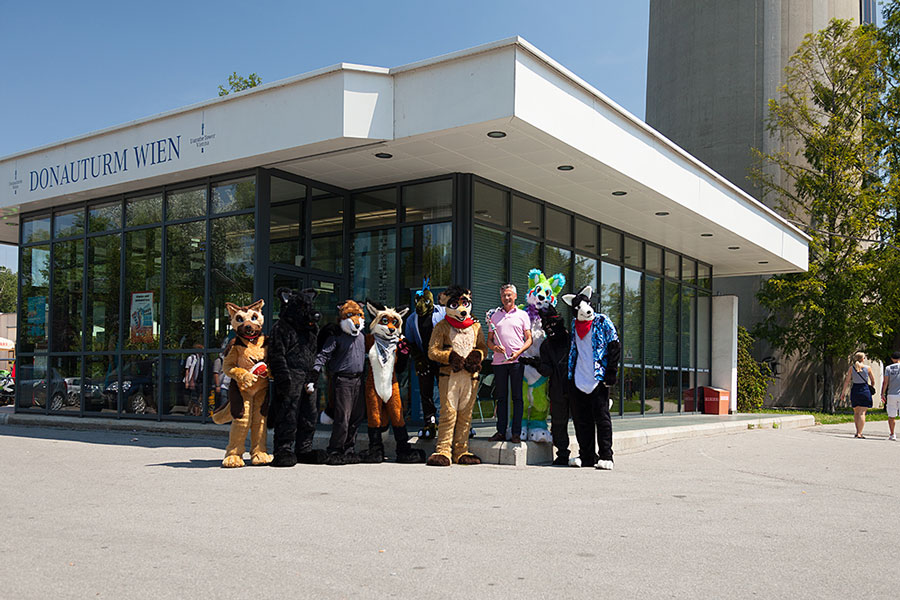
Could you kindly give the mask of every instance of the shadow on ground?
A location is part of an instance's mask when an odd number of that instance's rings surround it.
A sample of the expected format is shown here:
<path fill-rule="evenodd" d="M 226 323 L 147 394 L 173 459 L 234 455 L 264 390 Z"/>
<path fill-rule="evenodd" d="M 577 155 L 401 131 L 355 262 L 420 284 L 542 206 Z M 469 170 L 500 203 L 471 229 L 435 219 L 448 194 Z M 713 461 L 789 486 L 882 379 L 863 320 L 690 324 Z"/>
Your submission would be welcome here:
<path fill-rule="evenodd" d="M 168 447 L 179 448 L 220 448 L 224 450 L 227 440 L 222 438 L 186 437 L 180 437 L 169 434 L 158 434 L 147 432 L 129 432 L 94 430 L 69 430 L 58 428 L 26 427 L 16 425 L 14 426 L 0 426 L 0 436 L 53 440 L 93 444 L 129 446 L 137 446 L 147 448 L 164 448 Z"/>

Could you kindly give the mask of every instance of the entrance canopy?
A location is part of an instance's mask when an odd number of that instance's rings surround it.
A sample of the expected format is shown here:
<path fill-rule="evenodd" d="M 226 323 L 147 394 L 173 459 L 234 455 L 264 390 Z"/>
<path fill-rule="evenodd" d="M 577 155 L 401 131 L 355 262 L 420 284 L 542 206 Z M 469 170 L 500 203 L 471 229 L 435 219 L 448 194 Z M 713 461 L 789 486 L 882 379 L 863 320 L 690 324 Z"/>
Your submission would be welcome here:
<path fill-rule="evenodd" d="M 681 149 L 524 40 L 516 37 L 393 69 L 342 64 L 0 159 L 0 219 L 16 224 L 18 213 L 251 167 L 274 167 L 349 190 L 453 172 L 473 173 L 712 264 L 716 276 L 795 272 L 807 269 L 808 236 Z M 17 228 L 0 226 L 0 242 L 18 242 Z"/>

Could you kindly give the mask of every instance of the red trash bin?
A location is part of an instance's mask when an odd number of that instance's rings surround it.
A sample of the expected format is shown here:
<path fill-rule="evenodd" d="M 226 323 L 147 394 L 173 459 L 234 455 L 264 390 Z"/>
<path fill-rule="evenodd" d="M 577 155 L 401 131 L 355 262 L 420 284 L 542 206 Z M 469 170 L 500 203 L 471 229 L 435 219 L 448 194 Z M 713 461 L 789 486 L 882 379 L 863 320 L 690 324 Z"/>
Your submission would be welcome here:
<path fill-rule="evenodd" d="M 730 411 L 730 394 L 728 390 L 704 386 L 700 388 L 703 400 L 703 413 L 708 414 L 727 415 Z"/>

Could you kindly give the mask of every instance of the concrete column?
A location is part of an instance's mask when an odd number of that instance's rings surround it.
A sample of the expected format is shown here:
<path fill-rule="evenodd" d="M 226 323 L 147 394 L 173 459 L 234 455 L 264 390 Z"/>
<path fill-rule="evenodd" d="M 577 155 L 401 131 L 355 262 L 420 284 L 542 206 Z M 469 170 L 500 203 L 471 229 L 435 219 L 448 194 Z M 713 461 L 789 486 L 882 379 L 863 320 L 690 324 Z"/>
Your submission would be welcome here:
<path fill-rule="evenodd" d="M 723 295 L 712 297 L 712 346 L 711 369 L 711 386 L 728 390 L 730 394 L 730 412 L 736 412 L 737 408 L 737 337 L 738 315 L 738 296 Z"/>

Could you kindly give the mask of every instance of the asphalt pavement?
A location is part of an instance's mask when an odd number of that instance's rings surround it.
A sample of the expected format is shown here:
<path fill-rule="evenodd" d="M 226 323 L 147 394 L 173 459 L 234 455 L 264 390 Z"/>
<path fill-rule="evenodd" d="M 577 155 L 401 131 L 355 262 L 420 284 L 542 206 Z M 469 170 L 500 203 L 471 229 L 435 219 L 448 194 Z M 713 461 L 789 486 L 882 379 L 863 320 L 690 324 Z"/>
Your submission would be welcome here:
<path fill-rule="evenodd" d="M 752 430 L 742 433 L 685 439 L 617 453 L 614 472 L 558 467 L 481 466 L 440 468 L 399 464 L 220 469 L 225 440 L 144 433 L 81 431 L 0 425 L 0 504 L 0 598 L 456 598 L 874 598 L 897 594 L 900 443 L 886 441 L 887 423 L 868 424 L 865 440 L 852 439 L 852 425 Z"/>

